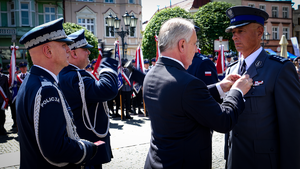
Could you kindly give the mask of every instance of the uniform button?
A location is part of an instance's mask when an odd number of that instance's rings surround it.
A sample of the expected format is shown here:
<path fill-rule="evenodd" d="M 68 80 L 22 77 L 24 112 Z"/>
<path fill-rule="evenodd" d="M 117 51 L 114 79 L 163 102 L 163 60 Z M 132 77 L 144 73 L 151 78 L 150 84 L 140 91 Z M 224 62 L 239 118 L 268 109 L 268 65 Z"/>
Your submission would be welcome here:
<path fill-rule="evenodd" d="M 234 136 L 237 137 L 238 137 L 238 133 L 235 133 Z"/>

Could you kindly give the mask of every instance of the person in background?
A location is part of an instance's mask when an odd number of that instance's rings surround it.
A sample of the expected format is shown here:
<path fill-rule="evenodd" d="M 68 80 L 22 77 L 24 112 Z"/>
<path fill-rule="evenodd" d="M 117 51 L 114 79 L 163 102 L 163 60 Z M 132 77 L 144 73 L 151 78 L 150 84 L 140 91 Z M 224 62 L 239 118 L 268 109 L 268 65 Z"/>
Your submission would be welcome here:
<path fill-rule="evenodd" d="M 67 37 L 75 42 L 69 46 L 71 50 L 71 55 L 68 60 L 69 61 L 69 65 L 61 70 L 58 77 L 61 89 L 64 94 L 66 99 L 70 106 L 73 113 L 77 131 L 80 137 L 93 142 L 101 141 L 106 142 L 102 145 L 98 146 L 98 150 L 94 158 L 90 162 L 85 164 L 85 168 L 101 169 L 103 163 L 111 162 L 112 154 L 110 142 L 109 123 L 109 112 L 106 101 L 113 99 L 117 94 L 118 90 L 117 69 L 118 62 L 107 55 L 108 51 L 103 50 L 103 59 L 101 60 L 100 69 L 99 80 L 95 80 L 94 76 L 84 70 L 84 69 L 89 63 L 90 48 L 94 47 L 87 42 L 84 33 L 84 28 L 69 35 Z"/>
<path fill-rule="evenodd" d="M 76 127 L 74 123 L 73 115 L 58 84 L 57 75 L 65 66 L 68 66 L 68 58 L 70 55 L 70 48 L 67 46 L 74 42 L 67 38 L 62 25 L 63 19 L 62 18 L 40 25 L 32 29 L 21 37 L 19 43 L 24 45 L 29 52 L 33 63 L 29 73 L 23 82 L 19 90 L 16 101 L 18 132 L 20 147 L 20 168 L 41 169 L 79 169 L 81 164 L 87 163 L 93 158 L 97 151 L 97 145 L 89 141 L 80 138 L 76 131 Z"/>
<path fill-rule="evenodd" d="M 264 26 L 269 16 L 264 10 L 247 6 L 235 6 L 227 9 L 226 14 L 231 22 L 229 26 L 225 31 L 232 34 L 232 40 L 233 40 L 237 51 L 242 53 L 239 61 L 227 68 L 226 73 L 227 76 L 238 73 L 241 74 L 247 73 L 253 80 L 253 85 L 247 94 L 244 95 L 245 103 L 245 108 L 236 125 L 228 134 L 225 144 L 225 157 L 227 160 L 227 169 L 277 169 L 300 168 L 300 131 L 300 102 L 299 98 L 300 94 L 300 85 L 298 76 L 294 66 L 291 62 L 286 59 L 279 56 L 267 54 L 261 46 L 261 39 L 264 33 Z"/>
<path fill-rule="evenodd" d="M 154 65 L 155 67 L 156 62 L 156 58 L 155 57 L 151 59 L 151 63 L 150 70 Z"/>
<path fill-rule="evenodd" d="M 149 60 L 148 59 L 144 59 L 144 72 L 147 74 L 149 71 L 150 70 L 149 65 Z"/>
<path fill-rule="evenodd" d="M 19 78 L 23 81 L 28 73 L 27 70 L 27 62 L 20 62 L 19 64 L 19 68 L 21 72 L 21 73 L 18 74 Z"/>
<path fill-rule="evenodd" d="M 300 57 L 296 57 L 293 61 L 294 65 L 298 75 L 300 81 L 300 66 L 299 65 Z"/>
<path fill-rule="evenodd" d="M 226 57 L 225 66 L 228 67 L 232 62 L 232 56 L 231 55 L 227 55 Z"/>
<path fill-rule="evenodd" d="M 8 82 L 8 77 L 2 73 L 0 73 L 0 86 L 2 90 L 0 91 L 1 95 L 0 100 L 1 109 L 0 110 L 0 135 L 6 135 L 7 133 L 6 128 L 5 130 L 4 126 L 6 120 L 5 109 L 7 109 L 7 105 L 9 101 L 9 96 L 10 94 Z M 2 64 L 0 64 L 0 69 L 2 69 Z"/>
<path fill-rule="evenodd" d="M 92 64 L 88 64 L 85 68 L 86 71 L 91 72 L 93 71 Z"/>
<path fill-rule="evenodd" d="M 172 18 L 163 23 L 160 29 L 158 43 L 161 54 L 156 64 L 145 77 L 143 95 L 151 122 L 151 142 L 144 169 L 157 168 L 192 168 L 211 169 L 211 162 L 212 152 L 210 128 L 219 132 L 227 132 L 231 130 L 237 122 L 239 116 L 244 108 L 243 94 L 246 94 L 252 85 L 252 79 L 248 78 L 248 74 L 243 76 L 235 75 L 228 77 L 219 83 L 207 87 L 205 83 L 187 72 L 186 70 L 192 63 L 193 58 L 197 50 L 197 38 L 195 28 L 193 23 L 186 19 L 180 18 Z M 220 100 L 220 93 L 227 92 L 223 103 L 219 104 L 216 100 Z"/>

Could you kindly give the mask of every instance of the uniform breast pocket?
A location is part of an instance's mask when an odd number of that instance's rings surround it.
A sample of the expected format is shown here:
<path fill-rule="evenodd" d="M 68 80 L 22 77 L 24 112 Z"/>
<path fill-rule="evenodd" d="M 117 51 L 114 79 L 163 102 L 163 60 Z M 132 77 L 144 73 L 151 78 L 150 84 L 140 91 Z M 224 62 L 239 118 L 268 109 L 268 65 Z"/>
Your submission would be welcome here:
<path fill-rule="evenodd" d="M 245 104 L 246 105 L 245 112 L 254 113 L 264 112 L 265 110 L 262 109 L 265 107 L 261 105 L 263 105 L 265 101 L 264 99 L 266 95 L 266 91 L 264 86 L 260 86 L 256 87 L 252 87 L 249 91 L 244 97 L 246 101 Z"/>

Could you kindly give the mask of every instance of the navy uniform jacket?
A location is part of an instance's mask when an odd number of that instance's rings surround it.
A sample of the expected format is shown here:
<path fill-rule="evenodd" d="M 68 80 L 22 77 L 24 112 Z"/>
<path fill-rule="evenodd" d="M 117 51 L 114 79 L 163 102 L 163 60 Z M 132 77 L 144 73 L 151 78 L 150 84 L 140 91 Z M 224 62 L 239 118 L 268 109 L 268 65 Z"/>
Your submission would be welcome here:
<path fill-rule="evenodd" d="M 152 133 L 149 152 L 145 164 L 145 168 L 168 168 L 172 169 L 183 168 L 192 168 L 211 169 L 211 152 L 212 154 L 210 129 L 220 132 L 227 132 L 231 130 L 237 122 L 239 115 L 244 108 L 244 104 L 242 94 L 236 90 L 229 91 L 227 97 L 224 98 L 224 102 L 220 105 L 214 100 L 219 96 L 215 85 L 210 85 L 208 89 L 205 83 L 189 73 L 177 62 L 167 58 L 159 57 L 158 61 L 154 67 L 148 72 L 144 82 L 144 91 L 143 95 L 149 115 L 151 121 Z"/>
<path fill-rule="evenodd" d="M 58 75 L 61 88 L 71 108 L 74 115 L 75 122 L 79 136 L 84 139 L 94 142 L 101 140 L 105 142 L 104 146 L 99 146 L 96 156 L 93 159 L 89 164 L 100 164 L 105 163 L 111 161 L 112 153 L 110 143 L 110 132 L 104 138 L 100 138 L 90 130 L 87 129 L 83 121 L 82 112 L 82 108 L 83 106 L 80 93 L 79 86 L 79 80 L 76 69 L 78 69 L 83 79 L 84 84 L 85 88 L 85 98 L 89 115 L 92 125 L 94 125 L 94 120 L 97 103 L 99 103 L 98 105 L 96 121 L 96 131 L 100 134 L 105 133 L 109 122 L 108 117 L 104 111 L 103 102 L 114 99 L 113 98 L 117 95 L 118 91 L 117 83 L 118 85 L 117 75 L 109 71 L 105 71 L 99 74 L 99 81 L 95 80 L 92 75 L 84 70 L 80 70 L 74 66 L 70 65 L 63 69 Z M 113 59 L 109 58 L 103 58 L 101 62 L 100 68 L 104 69 L 104 68 L 112 70 L 116 72 L 117 70 L 117 61 Z M 85 117 L 85 123 L 88 124 L 88 123 Z"/>
<path fill-rule="evenodd" d="M 5 75 L 1 73 L 0 74 L 0 85 L 2 88 L 5 94 L 8 99 L 11 99 L 10 94 L 8 81 L 8 77 Z M 3 97 L 1 95 L 0 98 L 0 109 L 2 105 L 2 104 L 4 101 Z"/>
<path fill-rule="evenodd" d="M 242 115 L 240 116 L 237 124 L 230 133 L 229 140 L 226 145 L 229 145 L 229 154 L 227 164 L 229 169 L 279 169 L 300 169 L 300 112 L 300 86 L 297 74 L 295 68 L 291 62 L 281 57 L 269 55 L 263 50 L 246 72 L 253 79 L 253 83 L 263 81 L 262 84 L 252 87 L 248 93 L 244 96 L 245 102 L 245 109 Z M 239 64 L 235 64 L 228 68 L 226 74 L 237 73 Z"/>
<path fill-rule="evenodd" d="M 193 59 L 192 63 L 187 70 L 188 72 L 189 73 L 202 80 L 207 85 L 214 84 L 218 82 L 218 76 L 216 68 L 214 64 L 210 59 L 205 56 L 200 54 L 201 53 L 196 53 Z"/>
<path fill-rule="evenodd" d="M 73 169 L 77 167 L 74 164 L 80 161 L 84 154 L 83 148 L 79 142 L 68 137 L 68 134 L 66 130 L 66 121 L 62 105 L 62 102 L 56 89 L 52 86 L 44 87 L 41 92 L 41 100 L 39 116 L 34 116 L 34 105 L 37 92 L 41 85 L 41 81 L 47 81 L 52 84 L 57 85 L 55 79 L 47 72 L 39 67 L 33 66 L 21 86 L 18 93 L 16 101 L 17 119 L 21 158 L 20 163 L 20 168 L 29 169 L 47 169 L 60 168 Z M 46 158 L 52 162 L 57 163 L 69 162 L 72 163 L 64 167 L 59 167 L 52 165 L 44 159 Z M 90 159 L 92 153 L 88 151 L 86 159 Z M 38 123 L 38 133 L 35 132 L 35 127 Z M 41 152 L 38 146 L 39 143 L 41 150 Z M 73 113 L 69 112 L 71 117 Z"/>

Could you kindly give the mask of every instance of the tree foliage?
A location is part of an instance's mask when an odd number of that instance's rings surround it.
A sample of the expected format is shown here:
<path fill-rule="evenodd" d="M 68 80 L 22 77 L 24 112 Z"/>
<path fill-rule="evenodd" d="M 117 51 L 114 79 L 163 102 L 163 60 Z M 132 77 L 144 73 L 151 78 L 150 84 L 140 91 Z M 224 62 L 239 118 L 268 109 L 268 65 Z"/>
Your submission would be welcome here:
<path fill-rule="evenodd" d="M 181 8 L 177 7 L 173 8 L 164 9 L 156 13 L 153 17 L 149 22 L 146 27 L 143 35 L 142 46 L 143 55 L 145 59 L 150 59 L 154 57 L 156 57 L 156 45 L 154 36 L 155 36 L 156 33 L 159 37 L 159 31 L 162 24 L 167 20 L 171 18 L 182 17 L 180 18 L 192 19 L 192 15 L 188 12 Z"/>
<path fill-rule="evenodd" d="M 200 31 L 198 31 L 197 36 L 199 40 L 199 44 L 201 49 L 201 53 L 205 54 L 205 55 L 209 54 L 213 54 L 214 50 L 214 40 L 219 39 L 219 36 L 223 36 L 223 39 L 225 39 L 229 40 L 229 49 L 235 51 L 233 40 L 231 39 L 232 35 L 231 33 L 226 33 L 225 30 L 229 25 L 230 21 L 225 12 L 229 8 L 233 6 L 234 5 L 226 2 L 211 2 L 207 4 L 199 8 L 199 9 L 193 16 L 195 24 L 199 27 L 200 27 Z"/>
<path fill-rule="evenodd" d="M 89 56 L 90 61 L 91 60 L 98 57 L 99 53 L 98 48 L 98 41 L 94 34 L 90 31 L 86 29 L 86 28 L 74 23 L 67 22 L 63 24 L 63 28 L 64 28 L 66 34 L 68 35 L 82 29 L 85 29 L 85 37 L 87 41 L 90 45 L 94 46 L 94 48 L 91 48 L 89 49 L 91 53 Z M 31 58 L 31 57 L 28 51 L 27 52 L 27 57 L 29 69 L 33 64 Z"/>

